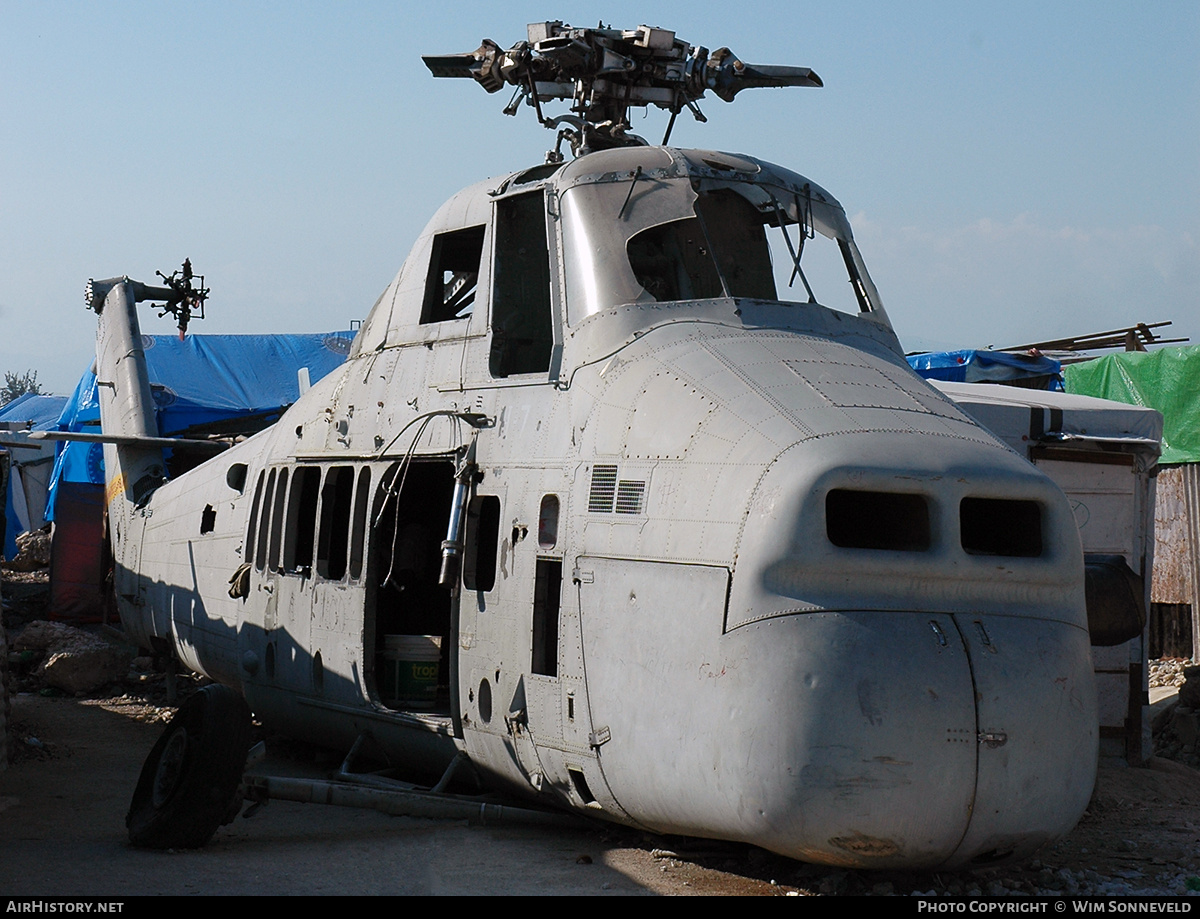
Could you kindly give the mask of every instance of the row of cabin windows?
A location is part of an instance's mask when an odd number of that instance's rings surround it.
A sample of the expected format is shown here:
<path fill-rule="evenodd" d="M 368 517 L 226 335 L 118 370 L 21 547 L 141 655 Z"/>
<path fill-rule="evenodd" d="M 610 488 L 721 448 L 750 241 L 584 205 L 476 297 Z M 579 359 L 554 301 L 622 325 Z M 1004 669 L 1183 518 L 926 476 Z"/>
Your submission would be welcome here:
<path fill-rule="evenodd" d="M 256 570 L 310 576 L 315 566 L 317 576 L 338 582 L 347 575 L 356 582 L 363 574 L 371 481 L 371 467 L 327 466 L 274 467 L 260 472 L 254 493 L 243 556 Z M 462 580 L 468 590 L 491 591 L 495 584 L 500 521 L 500 498 L 493 495 L 476 495 L 467 503 Z M 423 463 L 410 470 L 415 488 L 391 507 L 390 526 L 395 527 L 397 511 L 411 521 L 434 520 L 443 528 L 449 512 L 448 495 L 440 495 L 437 485 L 450 488 L 452 466 L 447 463 Z M 544 495 L 539 510 L 538 540 L 540 549 L 554 549 L 558 532 L 559 499 L 555 494 Z M 430 536 L 427 546 L 410 546 L 412 540 L 392 538 L 390 549 L 398 555 L 388 563 L 389 577 L 396 570 L 422 567 L 412 561 L 426 550 L 436 553 L 440 543 Z M 399 467 L 396 463 L 381 477 L 375 514 L 383 509 Z M 515 526 L 512 538 L 514 545 L 522 536 Z"/>
<path fill-rule="evenodd" d="M 550 369 L 553 341 L 550 289 L 551 284 L 544 198 L 541 191 L 500 200 L 496 205 L 495 256 L 492 277 L 492 342 L 488 366 L 493 377 L 501 378 L 516 374 L 543 373 Z M 473 313 L 483 254 L 485 226 L 477 226 L 438 235 L 434 238 L 420 322 L 426 324 L 465 318 Z"/>
<path fill-rule="evenodd" d="M 314 566 L 319 577 L 340 582 L 348 573 L 354 581 L 362 576 L 371 478 L 370 468 L 365 466 L 356 471 L 353 466 L 339 465 L 330 467 L 306 466 L 274 468 L 260 472 L 255 490 L 244 550 L 244 561 L 253 564 L 256 570 L 311 575 Z"/>

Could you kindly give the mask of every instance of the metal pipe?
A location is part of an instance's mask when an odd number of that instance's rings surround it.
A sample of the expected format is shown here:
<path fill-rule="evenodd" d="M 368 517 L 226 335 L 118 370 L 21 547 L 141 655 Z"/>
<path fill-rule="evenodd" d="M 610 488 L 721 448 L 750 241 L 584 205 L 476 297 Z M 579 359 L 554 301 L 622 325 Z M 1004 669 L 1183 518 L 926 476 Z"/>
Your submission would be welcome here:
<path fill-rule="evenodd" d="M 508 823 L 547 826 L 579 826 L 579 819 L 569 814 L 536 811 L 524 808 L 421 792 L 384 789 L 327 781 L 275 776 L 246 776 L 247 797 L 334 805 L 369 809 L 395 816 L 466 820 L 473 825 Z"/>

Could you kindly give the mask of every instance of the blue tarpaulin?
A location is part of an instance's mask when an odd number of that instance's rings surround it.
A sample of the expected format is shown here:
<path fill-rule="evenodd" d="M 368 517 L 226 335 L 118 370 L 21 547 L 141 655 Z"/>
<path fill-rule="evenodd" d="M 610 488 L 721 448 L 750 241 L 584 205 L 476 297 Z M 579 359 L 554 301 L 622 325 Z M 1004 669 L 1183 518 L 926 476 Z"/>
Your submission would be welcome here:
<path fill-rule="evenodd" d="M 183 342 L 170 335 L 142 336 L 160 436 L 185 436 L 192 427 L 282 410 L 299 398 L 298 369 L 307 367 L 311 382 L 315 382 L 345 362 L 355 333 L 343 332 L 281 335 L 189 335 Z M 53 476 L 47 518 L 51 520 L 58 481 L 104 484 L 103 446 L 76 442 L 61 444 Z M 100 423 L 95 374 L 86 371 L 63 409 L 55 427 L 59 430 L 100 432 Z"/>
<path fill-rule="evenodd" d="M 61 414 L 67 397 L 59 396 L 27 393 L 0 407 L 0 424 L 9 429 L 45 430 L 54 428 Z"/>
<path fill-rule="evenodd" d="M 911 368 L 924 378 L 949 382 L 994 383 L 1035 380 L 1047 376 L 1046 386 L 1037 387 L 1062 392 L 1061 364 L 1057 361 L 1040 355 L 984 350 L 961 350 L 929 353 L 908 356 L 907 360 Z"/>
<path fill-rule="evenodd" d="M 55 428 L 67 397 L 27 393 L 0 407 L 0 431 L 43 430 Z M 25 484 L 21 476 L 13 474 L 9 479 L 5 513 L 6 521 L 4 544 L 1 548 L 5 557 L 11 560 L 17 553 L 15 537 L 25 530 L 27 522 L 31 526 L 39 526 L 41 521 L 40 503 L 34 515 L 37 519 L 31 523 L 22 520 L 17 510 L 18 502 L 13 489 L 34 487 Z M 29 451 L 17 448 L 12 451 L 13 466 L 19 470 L 29 461 L 41 462 L 38 451 Z M 30 467 L 25 465 L 23 473 L 29 473 Z M 6 435 L 5 439 L 24 439 Z"/>

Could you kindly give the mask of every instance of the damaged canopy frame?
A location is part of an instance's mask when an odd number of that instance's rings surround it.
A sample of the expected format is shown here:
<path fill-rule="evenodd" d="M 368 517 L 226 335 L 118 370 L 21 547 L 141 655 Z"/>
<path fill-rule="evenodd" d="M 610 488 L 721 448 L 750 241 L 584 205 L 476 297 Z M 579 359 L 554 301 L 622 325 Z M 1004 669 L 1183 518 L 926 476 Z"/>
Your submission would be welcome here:
<path fill-rule="evenodd" d="M 881 306 L 840 205 L 822 189 L 800 176 L 744 158 L 708 153 L 696 164 L 677 151 L 662 151 L 662 165 L 628 171 L 597 172 L 564 178 L 561 193 L 569 323 L 573 325 L 607 308 L 639 302 L 669 302 L 724 297 L 780 301 L 772 268 L 767 228 L 778 228 L 790 260 L 789 287 L 799 277 L 810 304 L 822 304 L 804 268 L 805 243 L 819 234 L 835 242 L 859 311 L 883 319 Z M 799 229 L 794 241 L 790 227 Z"/>

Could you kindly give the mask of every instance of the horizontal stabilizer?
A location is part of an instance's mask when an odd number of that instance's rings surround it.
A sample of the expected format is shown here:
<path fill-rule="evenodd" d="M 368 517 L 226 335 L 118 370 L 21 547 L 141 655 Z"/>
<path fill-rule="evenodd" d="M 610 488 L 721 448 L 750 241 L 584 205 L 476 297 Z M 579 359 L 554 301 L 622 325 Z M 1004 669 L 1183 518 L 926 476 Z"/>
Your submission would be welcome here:
<path fill-rule="evenodd" d="M 181 450 L 201 450 L 220 451 L 228 448 L 230 444 L 220 441 L 205 440 L 96 433 L 52 431 L 35 431 L 28 435 L 31 440 L 55 440 L 91 443 L 109 443 L 126 446 L 135 446 L 165 448 Z"/>

